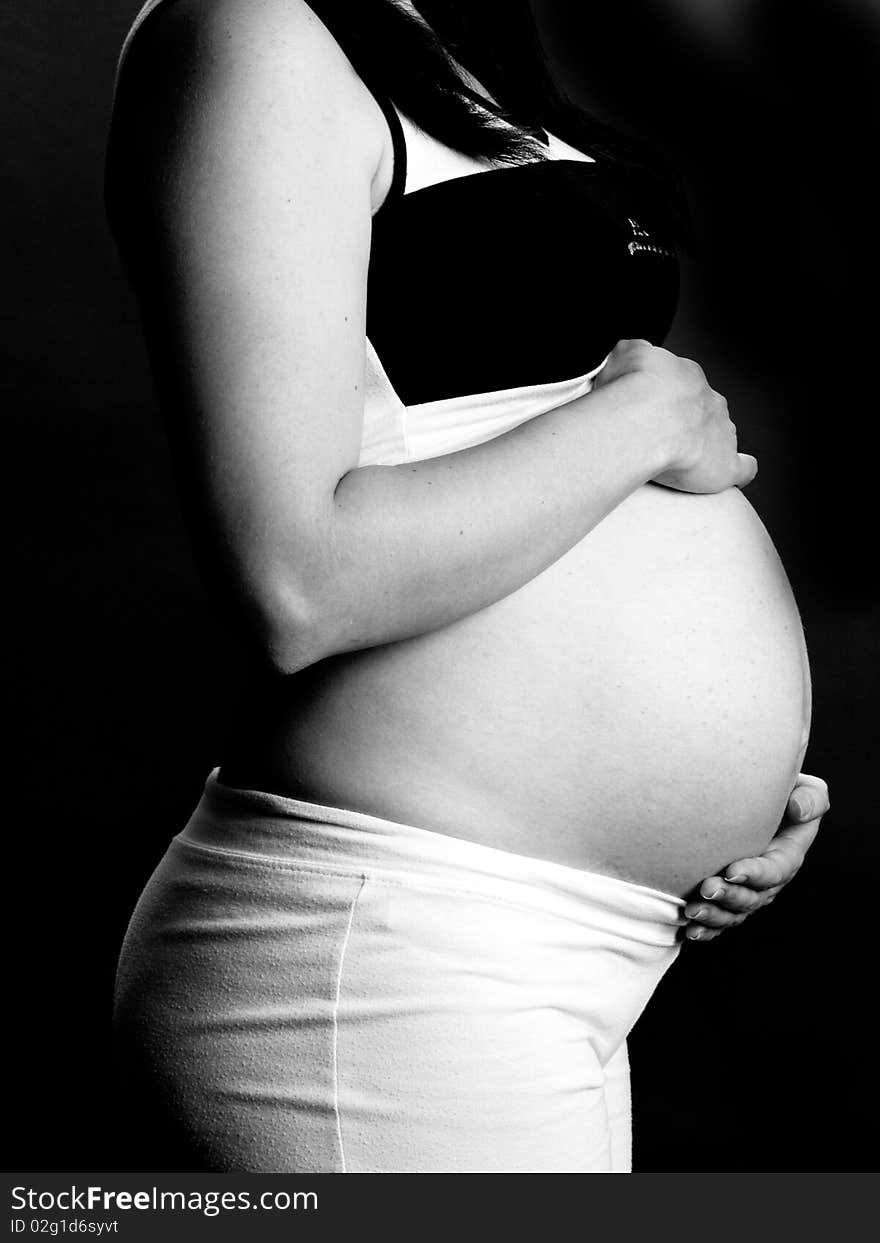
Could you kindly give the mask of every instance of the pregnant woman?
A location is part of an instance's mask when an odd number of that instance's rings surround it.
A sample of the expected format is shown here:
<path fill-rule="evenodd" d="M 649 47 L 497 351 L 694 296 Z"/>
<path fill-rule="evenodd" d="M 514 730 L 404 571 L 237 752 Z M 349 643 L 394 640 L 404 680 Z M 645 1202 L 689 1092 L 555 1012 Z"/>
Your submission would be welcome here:
<path fill-rule="evenodd" d="M 809 675 L 798 613 L 771 539 L 740 489 L 754 477 L 755 460 L 738 452 L 726 405 L 696 365 L 661 348 L 678 296 L 676 193 L 646 159 L 559 97 L 543 70 L 526 7 L 512 3 L 151 0 L 123 49 L 108 156 L 107 210 L 139 302 L 197 549 L 218 601 L 247 637 L 259 665 L 218 768 L 145 889 L 124 940 L 117 979 L 116 1040 L 130 1118 L 151 1138 L 153 1165 L 222 1171 L 604 1171 L 631 1167 L 626 1037 L 688 932 L 707 936 L 772 898 L 797 867 L 827 806 L 824 782 L 799 775 L 809 731 Z"/>

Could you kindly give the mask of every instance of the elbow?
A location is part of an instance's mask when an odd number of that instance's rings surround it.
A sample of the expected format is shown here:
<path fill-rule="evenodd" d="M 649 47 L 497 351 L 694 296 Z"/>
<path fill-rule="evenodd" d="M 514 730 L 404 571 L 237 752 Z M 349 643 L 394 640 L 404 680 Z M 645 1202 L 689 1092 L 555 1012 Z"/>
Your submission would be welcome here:
<path fill-rule="evenodd" d="M 370 645 L 369 639 L 361 636 L 367 628 L 363 609 L 367 598 L 362 575 L 352 570 L 351 560 L 340 553 L 332 538 L 310 541 L 300 536 L 295 549 L 283 544 L 270 549 L 263 546 L 258 557 L 251 560 L 245 575 L 255 607 L 259 655 L 269 674 L 280 677 L 293 675 L 334 655 Z"/>
<path fill-rule="evenodd" d="M 286 577 L 279 576 L 269 588 L 261 593 L 260 612 L 260 649 L 263 660 L 269 671 L 276 676 L 288 676 L 299 672 L 346 648 L 339 620 L 348 612 L 326 579 L 320 586 L 292 582 Z"/>
<path fill-rule="evenodd" d="M 315 594 L 298 590 L 285 583 L 280 583 L 262 595 L 259 608 L 259 650 L 264 664 L 270 673 L 276 676 L 289 676 L 308 668 L 332 653 L 321 601 Z"/>

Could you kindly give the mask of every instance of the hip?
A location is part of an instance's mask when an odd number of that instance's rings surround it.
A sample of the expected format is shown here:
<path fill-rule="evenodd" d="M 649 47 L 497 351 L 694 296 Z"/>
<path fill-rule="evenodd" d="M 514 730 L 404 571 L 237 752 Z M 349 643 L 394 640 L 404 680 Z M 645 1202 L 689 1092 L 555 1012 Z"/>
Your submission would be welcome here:
<path fill-rule="evenodd" d="M 213 773 L 190 823 L 173 841 L 135 910 L 119 959 L 115 1008 L 117 1057 L 128 1079 L 128 1100 L 141 1121 L 143 1101 L 183 1143 L 190 1169 L 312 1172 L 610 1170 L 625 1166 L 629 1118 L 620 1116 L 626 1035 L 677 952 L 681 905 L 673 895 L 360 814 L 222 786 Z"/>

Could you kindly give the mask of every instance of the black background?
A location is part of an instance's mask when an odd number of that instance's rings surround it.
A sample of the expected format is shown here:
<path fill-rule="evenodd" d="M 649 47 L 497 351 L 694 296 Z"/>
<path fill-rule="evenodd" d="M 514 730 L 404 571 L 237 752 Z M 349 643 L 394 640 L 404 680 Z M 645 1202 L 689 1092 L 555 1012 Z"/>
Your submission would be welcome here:
<path fill-rule="evenodd" d="M 687 946 L 633 1035 L 637 1170 L 875 1171 L 880 1097 L 875 1052 L 875 756 L 878 653 L 875 497 L 876 120 L 880 10 L 868 0 L 605 0 L 541 0 L 536 7 L 559 74 L 598 113 L 653 138 L 685 171 L 697 221 L 698 251 L 686 270 L 682 306 L 668 346 L 702 362 L 714 386 L 727 395 L 744 447 L 758 456 L 761 472 L 748 494 L 774 537 L 800 603 L 813 666 L 814 728 L 806 769 L 828 779 L 834 806 L 801 874 L 773 907 L 709 946 Z M 244 655 L 210 612 L 193 566 L 176 500 L 136 314 L 102 218 L 102 161 L 115 56 L 140 0 L 29 0 L 2 18 L 10 89 L 3 301 L 7 613 L 17 621 L 4 648 L 12 726 L 5 752 L 7 963 L 8 1104 L 13 1142 L 6 1169 L 127 1169 L 113 1133 L 108 1043 L 114 960 L 132 905 L 170 836 L 185 823 L 216 756 L 244 674 Z"/>

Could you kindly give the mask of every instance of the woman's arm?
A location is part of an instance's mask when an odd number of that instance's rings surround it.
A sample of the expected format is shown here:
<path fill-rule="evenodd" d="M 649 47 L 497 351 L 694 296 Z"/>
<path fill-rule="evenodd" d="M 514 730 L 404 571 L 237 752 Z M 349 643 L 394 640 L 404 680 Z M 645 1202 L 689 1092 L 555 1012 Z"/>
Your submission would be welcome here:
<path fill-rule="evenodd" d="M 695 365 L 639 342 L 621 345 L 596 391 L 481 445 L 429 461 L 357 469 L 362 428 L 366 290 L 371 214 L 382 175 L 384 118 L 332 38 L 306 5 L 286 0 L 181 0 L 151 32 L 154 75 L 140 71 L 139 88 L 114 127 L 115 159 L 124 159 L 140 226 L 135 245 L 126 220 L 119 231 L 138 289 L 165 405 L 185 425 L 195 488 L 203 499 L 208 528 L 273 667 L 287 673 L 328 655 L 419 634 L 469 614 L 514 591 L 563 554 L 638 486 L 655 477 L 692 490 L 715 491 L 750 479 L 754 461 L 738 454 L 725 406 Z"/>

